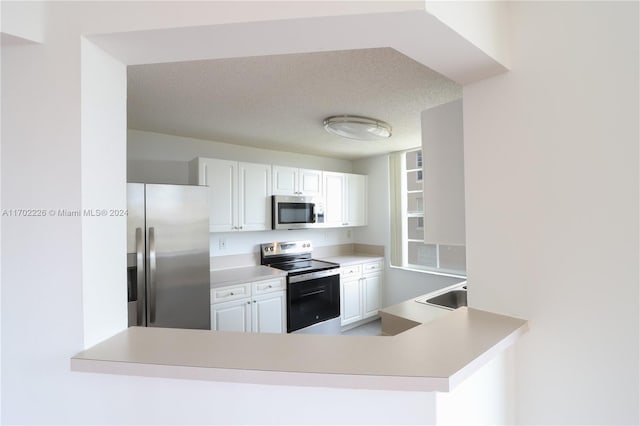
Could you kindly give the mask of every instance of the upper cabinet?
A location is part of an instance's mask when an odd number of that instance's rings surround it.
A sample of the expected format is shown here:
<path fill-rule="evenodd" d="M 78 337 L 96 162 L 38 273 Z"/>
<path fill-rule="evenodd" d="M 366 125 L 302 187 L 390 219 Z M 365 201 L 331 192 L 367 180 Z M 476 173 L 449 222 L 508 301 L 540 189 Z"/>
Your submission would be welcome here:
<path fill-rule="evenodd" d="M 296 168 L 265 164 L 240 162 L 199 157 L 190 162 L 190 181 L 195 184 L 210 186 L 210 232 L 259 231 L 271 229 L 271 195 L 301 195 L 314 197 L 324 209 L 325 218 L 324 227 L 367 226 L 367 176 L 355 174 Z"/>
<path fill-rule="evenodd" d="M 210 187 L 210 232 L 253 231 L 271 229 L 270 197 L 271 193 L 271 166 L 265 164 L 247 163 L 216 159 L 204 158 L 196 158 L 191 163 L 191 182 Z"/>
<path fill-rule="evenodd" d="M 238 212 L 238 222 L 239 230 L 246 231 L 254 231 L 271 229 L 271 203 L 270 196 L 272 195 L 271 184 L 271 166 L 266 164 L 244 163 L 240 162 L 238 168 L 239 185 L 238 198 L 239 203 Z"/>
<path fill-rule="evenodd" d="M 346 174 L 346 202 L 345 221 L 347 226 L 362 226 L 367 225 L 367 203 L 368 197 L 367 176 L 356 174 Z"/>
<path fill-rule="evenodd" d="M 274 165 L 272 168 L 272 180 L 273 186 L 272 191 L 273 195 L 299 195 L 317 197 L 322 197 L 322 170 L 303 169 Z"/>
<path fill-rule="evenodd" d="M 424 242 L 433 244 L 460 245 L 465 245 L 465 210 L 464 187 L 463 119 L 462 99 L 434 107 L 422 112 L 421 118 L 422 124 L 422 139 L 423 179 L 426 183 L 423 188 L 424 204 Z"/>
<path fill-rule="evenodd" d="M 346 176 L 344 173 L 330 172 L 324 172 L 323 176 L 324 184 L 324 204 L 325 226 L 330 227 L 336 227 L 345 226 L 345 210 Z"/>
<path fill-rule="evenodd" d="M 329 227 L 352 226 L 363 226 L 367 225 L 367 176 L 347 173 L 328 172 L 324 172 L 324 197 L 325 225 Z"/>

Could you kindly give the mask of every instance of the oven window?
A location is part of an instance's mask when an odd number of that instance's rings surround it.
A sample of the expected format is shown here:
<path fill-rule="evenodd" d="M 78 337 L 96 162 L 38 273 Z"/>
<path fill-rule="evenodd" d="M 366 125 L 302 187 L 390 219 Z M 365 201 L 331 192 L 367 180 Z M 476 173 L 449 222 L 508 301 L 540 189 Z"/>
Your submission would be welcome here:
<path fill-rule="evenodd" d="M 289 284 L 287 293 L 288 305 L 288 332 L 292 332 L 311 325 L 340 316 L 340 279 L 338 274 L 337 275 Z"/>
<path fill-rule="evenodd" d="M 310 223 L 314 222 L 314 203 L 298 203 L 280 202 L 277 204 L 278 208 L 278 220 L 280 224 Z"/>

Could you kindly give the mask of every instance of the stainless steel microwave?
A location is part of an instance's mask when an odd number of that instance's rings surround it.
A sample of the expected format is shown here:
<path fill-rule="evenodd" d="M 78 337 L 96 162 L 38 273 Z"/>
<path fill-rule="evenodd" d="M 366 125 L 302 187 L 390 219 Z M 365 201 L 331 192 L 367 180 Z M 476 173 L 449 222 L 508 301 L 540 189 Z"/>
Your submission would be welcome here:
<path fill-rule="evenodd" d="M 321 201 L 308 196 L 286 196 L 272 195 L 272 229 L 301 229 L 318 227 L 324 224 L 324 212 Z"/>

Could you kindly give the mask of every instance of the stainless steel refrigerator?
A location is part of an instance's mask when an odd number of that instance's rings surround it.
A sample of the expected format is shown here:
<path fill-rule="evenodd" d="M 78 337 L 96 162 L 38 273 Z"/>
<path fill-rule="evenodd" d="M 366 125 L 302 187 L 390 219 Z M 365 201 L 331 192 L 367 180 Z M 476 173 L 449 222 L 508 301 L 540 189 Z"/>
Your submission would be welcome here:
<path fill-rule="evenodd" d="M 129 326 L 139 326 L 202 329 L 210 329 L 209 204 L 207 187 L 179 185 L 128 183 L 127 187 L 128 209 L 128 234 L 127 241 Z"/>

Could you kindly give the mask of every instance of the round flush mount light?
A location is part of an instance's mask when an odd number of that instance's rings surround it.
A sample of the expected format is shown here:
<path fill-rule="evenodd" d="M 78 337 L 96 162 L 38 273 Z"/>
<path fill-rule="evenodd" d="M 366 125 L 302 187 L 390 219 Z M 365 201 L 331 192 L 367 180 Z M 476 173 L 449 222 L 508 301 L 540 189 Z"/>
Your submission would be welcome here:
<path fill-rule="evenodd" d="M 380 140 L 390 137 L 392 129 L 390 125 L 383 121 L 367 117 L 351 115 L 336 115 L 324 119 L 324 128 L 330 133 L 346 138 L 360 140 Z"/>

